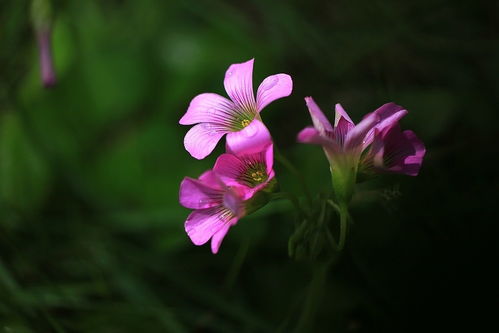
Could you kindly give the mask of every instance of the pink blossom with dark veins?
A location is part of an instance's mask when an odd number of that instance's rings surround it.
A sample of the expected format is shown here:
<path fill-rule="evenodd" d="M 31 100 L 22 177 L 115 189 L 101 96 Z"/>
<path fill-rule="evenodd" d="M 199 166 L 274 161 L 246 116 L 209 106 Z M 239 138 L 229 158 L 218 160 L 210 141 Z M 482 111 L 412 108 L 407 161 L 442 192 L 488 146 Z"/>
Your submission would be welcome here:
<path fill-rule="evenodd" d="M 255 98 L 252 79 L 254 58 L 244 63 L 232 64 L 226 71 L 224 82 L 225 89 L 230 99 L 224 97 L 214 93 L 204 93 L 196 96 L 191 102 L 186 113 L 178 122 L 183 125 L 195 125 L 187 133 L 184 139 L 184 145 L 187 151 L 196 159 L 202 159 L 211 153 L 221 138 L 227 133 L 227 147 L 234 153 L 248 152 L 247 149 L 258 150 L 260 145 L 269 143 L 259 114 L 267 105 L 273 101 L 290 95 L 292 90 L 292 80 L 290 76 L 282 73 L 269 76 L 259 86 Z"/>
<path fill-rule="evenodd" d="M 311 97 L 305 97 L 306 101 L 314 126 L 303 129 L 298 135 L 298 142 L 322 145 L 333 170 L 356 170 L 360 167 L 363 171 L 370 170 L 402 173 L 410 175 L 417 175 L 425 152 L 424 145 L 415 135 L 412 131 L 401 132 L 398 121 L 408 113 L 404 108 L 393 103 L 385 104 L 373 112 L 368 113 L 356 126 L 340 104 L 335 105 L 335 121 L 333 126 L 326 117 Z M 367 152 L 365 156 L 361 158 L 363 152 Z"/>
<path fill-rule="evenodd" d="M 213 171 L 207 171 L 197 179 L 185 177 L 180 186 L 179 197 L 180 204 L 187 208 L 195 210 L 187 217 L 185 224 L 185 230 L 193 243 L 196 245 L 203 245 L 211 239 L 211 249 L 214 254 L 217 253 L 221 243 L 231 226 L 235 225 L 239 219 L 245 215 L 244 204 L 245 195 L 243 187 L 229 187 L 225 185 Z"/>
<path fill-rule="evenodd" d="M 182 206 L 195 210 L 188 217 L 185 223 L 185 229 L 192 242 L 196 245 L 203 245 L 211 239 L 211 249 L 214 254 L 218 252 L 221 243 L 230 228 L 238 222 L 238 220 L 261 206 L 261 201 L 253 202 L 257 195 L 274 179 L 273 162 L 273 145 L 269 144 L 260 151 L 247 154 L 235 155 L 230 153 L 226 153 L 219 156 L 213 169 L 206 172 L 197 179 L 185 177 L 180 186 L 179 199 Z"/>
<path fill-rule="evenodd" d="M 400 126 L 396 123 L 379 131 L 377 129 L 374 135 L 374 140 L 370 149 L 363 162 L 367 172 L 372 167 L 372 171 L 394 173 L 398 173 L 413 176 L 417 176 L 421 167 L 426 150 L 424 145 L 420 139 L 416 136 L 414 132 L 409 130 L 401 131 Z"/>

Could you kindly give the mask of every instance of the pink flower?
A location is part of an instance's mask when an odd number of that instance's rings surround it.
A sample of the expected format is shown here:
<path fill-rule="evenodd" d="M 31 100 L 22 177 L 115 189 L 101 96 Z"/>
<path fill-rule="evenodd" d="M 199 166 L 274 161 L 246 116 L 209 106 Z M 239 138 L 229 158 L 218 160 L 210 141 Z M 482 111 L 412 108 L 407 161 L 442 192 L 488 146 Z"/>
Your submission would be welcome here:
<path fill-rule="evenodd" d="M 417 176 L 421 167 L 423 158 L 426 151 L 424 145 L 420 139 L 415 135 L 413 131 L 407 130 L 402 132 L 399 125 L 396 122 L 380 131 L 375 129 L 374 140 L 368 154 L 363 160 L 364 172 L 376 171 L 380 172 L 399 173 L 413 176 Z"/>
<path fill-rule="evenodd" d="M 254 193 L 264 188 L 274 178 L 275 174 L 273 168 L 273 144 L 269 144 L 260 151 L 252 153 L 235 155 L 230 153 L 223 154 L 218 157 L 213 170 L 222 180 L 226 184 L 230 186 L 241 186 L 249 193 Z"/>
<path fill-rule="evenodd" d="M 178 123 L 185 125 L 197 124 L 188 131 L 184 139 L 184 145 L 187 151 L 195 158 L 202 159 L 211 153 L 222 136 L 227 134 L 227 146 L 235 153 L 244 152 L 249 147 L 247 142 L 251 141 L 252 146 L 260 146 L 268 141 L 259 113 L 262 109 L 274 100 L 290 95 L 292 88 L 292 81 L 290 76 L 286 74 L 277 74 L 268 77 L 259 85 L 255 99 L 253 90 L 252 77 L 254 60 L 252 59 L 246 62 L 231 65 L 226 72 L 224 82 L 225 89 L 230 99 L 224 97 L 214 93 L 204 93 L 196 96 L 191 102 L 187 111 Z"/>
<path fill-rule="evenodd" d="M 346 158 L 353 160 L 358 159 L 363 150 L 371 144 L 374 138 L 374 134 L 375 130 L 380 131 L 394 123 L 408 113 L 401 107 L 393 103 L 389 103 L 384 105 L 373 112 L 366 115 L 356 126 L 340 104 L 336 104 L 335 111 L 335 117 L 334 128 L 311 97 L 306 97 L 305 100 L 311 116 L 314 126 L 303 129 L 298 135 L 298 141 L 305 143 L 318 144 L 323 146 L 330 161 L 340 163 Z"/>
<path fill-rule="evenodd" d="M 406 110 L 393 103 L 388 103 L 368 114 L 356 125 L 352 121 L 340 104 L 336 104 L 334 127 L 328 120 L 311 97 L 305 98 L 314 126 L 303 129 L 298 135 L 298 141 L 305 143 L 317 144 L 322 146 L 330 163 L 334 190 L 340 201 L 348 202 L 351 197 L 359 168 L 363 171 L 371 170 L 403 173 L 413 175 L 417 175 L 425 151 L 422 142 L 410 131 L 401 133 L 397 122 L 407 114 Z"/>
<path fill-rule="evenodd" d="M 192 242 L 196 245 L 203 245 L 211 239 L 211 249 L 215 255 L 218 251 L 221 243 L 231 226 L 235 225 L 239 219 L 261 207 L 268 202 L 265 191 L 267 186 L 274 178 L 272 151 L 274 147 L 270 143 L 262 151 L 249 154 L 237 155 L 228 153 L 220 155 L 215 164 L 214 169 L 206 172 L 197 179 L 185 177 L 180 186 L 179 201 L 183 206 L 194 210 L 188 217 L 185 223 L 185 229 Z"/>
<path fill-rule="evenodd" d="M 183 180 L 180 186 L 179 200 L 182 205 L 187 208 L 194 209 L 185 222 L 185 229 L 192 242 L 196 245 L 203 245 L 211 239 L 211 247 L 213 254 L 217 253 L 223 239 L 232 225 L 236 224 L 239 219 L 245 215 L 244 207 L 243 203 L 245 194 L 242 188 L 236 187 L 227 187 L 218 177 L 213 171 L 208 171 L 200 176 L 198 180 L 187 177 Z"/>

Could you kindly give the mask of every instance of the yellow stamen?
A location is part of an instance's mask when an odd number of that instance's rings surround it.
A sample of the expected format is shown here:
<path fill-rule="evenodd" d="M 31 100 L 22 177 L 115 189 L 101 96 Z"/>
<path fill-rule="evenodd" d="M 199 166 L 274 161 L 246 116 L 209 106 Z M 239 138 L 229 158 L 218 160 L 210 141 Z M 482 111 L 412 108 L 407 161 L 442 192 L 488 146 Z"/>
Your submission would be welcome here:
<path fill-rule="evenodd" d="M 254 181 L 259 182 L 263 180 L 264 176 L 263 172 L 261 171 L 256 171 L 252 173 L 251 172 L 251 176 Z"/>
<path fill-rule="evenodd" d="M 250 124 L 250 120 L 246 119 L 243 119 L 241 122 L 241 126 L 244 128 Z"/>

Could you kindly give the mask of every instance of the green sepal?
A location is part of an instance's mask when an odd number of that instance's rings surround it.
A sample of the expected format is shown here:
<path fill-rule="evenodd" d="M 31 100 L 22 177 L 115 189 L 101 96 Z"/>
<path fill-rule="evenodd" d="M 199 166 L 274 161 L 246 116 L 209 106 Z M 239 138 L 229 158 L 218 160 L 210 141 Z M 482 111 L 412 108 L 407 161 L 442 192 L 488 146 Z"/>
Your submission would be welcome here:
<path fill-rule="evenodd" d="M 346 166 L 342 167 L 337 165 L 333 165 L 330 169 L 331 173 L 332 183 L 336 201 L 340 203 L 348 204 L 352 197 L 354 190 L 356 181 L 357 171 L 355 167 Z"/>
<path fill-rule="evenodd" d="M 253 197 L 245 201 L 245 214 L 248 215 L 256 211 L 266 205 L 272 198 L 272 194 L 278 190 L 279 186 L 277 180 L 274 178 L 270 180 L 266 186 L 255 194 L 254 193 Z"/>

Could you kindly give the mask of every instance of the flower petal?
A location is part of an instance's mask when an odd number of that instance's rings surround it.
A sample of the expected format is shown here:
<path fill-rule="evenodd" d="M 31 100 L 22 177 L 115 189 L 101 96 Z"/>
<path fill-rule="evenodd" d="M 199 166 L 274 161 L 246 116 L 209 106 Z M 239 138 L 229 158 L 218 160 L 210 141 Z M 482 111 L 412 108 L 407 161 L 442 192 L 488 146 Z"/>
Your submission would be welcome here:
<path fill-rule="evenodd" d="M 336 140 L 332 140 L 327 137 L 322 136 L 315 128 L 311 127 L 306 127 L 298 134 L 297 141 L 303 143 L 313 144 L 320 145 L 325 149 L 328 160 L 332 155 L 340 154 L 343 150 Z"/>
<path fill-rule="evenodd" d="M 223 210 L 220 206 L 193 211 L 188 217 L 185 223 L 185 230 L 193 243 L 196 245 L 203 245 L 215 234 L 232 221 L 232 217 L 223 214 Z"/>
<path fill-rule="evenodd" d="M 402 116 L 399 115 L 398 118 L 399 119 L 407 114 L 407 110 L 406 110 L 402 107 L 392 102 L 383 105 L 374 111 L 380 118 L 380 124 L 377 125 L 378 129 L 382 125 L 384 121 L 389 119 L 393 116 L 402 112 Z"/>
<path fill-rule="evenodd" d="M 332 131 L 333 129 L 329 121 L 325 115 L 323 113 L 315 102 L 312 97 L 305 97 L 306 104 L 310 113 L 314 126 L 318 131 L 320 134 L 324 135 L 326 131 Z"/>
<path fill-rule="evenodd" d="M 363 147 L 363 142 L 365 139 L 366 135 L 379 121 L 379 116 L 373 112 L 373 113 L 369 114 L 358 124 L 348 132 L 345 138 L 345 142 L 344 147 L 346 151 L 347 151 L 359 148 L 361 151 Z"/>
<path fill-rule="evenodd" d="M 244 109 L 250 108 L 254 109 L 256 106 L 253 90 L 252 78 L 253 72 L 253 66 L 254 58 L 244 63 L 233 64 L 227 69 L 224 81 L 225 90 L 235 104 Z"/>
<path fill-rule="evenodd" d="M 217 254 L 221 244 L 224 238 L 232 225 L 236 223 L 237 219 L 234 219 L 234 220 L 222 227 L 219 231 L 214 234 L 211 240 L 211 249 L 213 254 Z"/>
<path fill-rule="evenodd" d="M 260 120 L 254 119 L 248 126 L 237 132 L 230 132 L 227 136 L 226 143 L 227 141 L 226 147 L 228 152 L 238 155 L 243 154 L 253 154 L 261 151 L 268 145 L 272 143 L 272 139 L 268 130 Z"/>
<path fill-rule="evenodd" d="M 231 185 L 240 183 L 237 180 L 241 174 L 245 169 L 244 162 L 235 155 L 226 153 L 219 156 L 216 161 L 213 169 L 226 185 Z"/>
<path fill-rule="evenodd" d="M 342 106 L 339 103 L 335 105 L 335 125 L 333 133 L 336 141 L 341 148 L 345 144 L 346 137 L 349 131 L 355 127 L 354 123 L 352 121 Z"/>
<path fill-rule="evenodd" d="M 215 124 L 207 123 L 201 123 L 196 125 L 189 130 L 185 136 L 184 140 L 184 144 L 185 148 L 194 158 L 199 159 L 203 159 L 212 152 L 218 142 L 224 134 L 228 133 L 228 130 L 221 126 Z"/>
<path fill-rule="evenodd" d="M 326 145 L 330 144 L 331 140 L 329 140 L 325 137 L 323 137 L 315 127 L 306 127 L 298 133 L 297 140 L 298 142 L 305 143 L 321 145 Z"/>
<path fill-rule="evenodd" d="M 213 188 L 209 186 L 201 181 L 187 177 L 186 176 L 180 184 L 179 197 L 179 201 L 181 205 L 187 208 L 194 209 L 204 209 L 216 206 L 221 204 L 223 199 L 223 192 L 219 189 Z"/>
<path fill-rule="evenodd" d="M 223 183 L 221 180 L 213 170 L 209 170 L 207 171 L 206 171 L 198 177 L 199 181 L 203 182 L 203 183 L 212 188 L 217 189 L 219 190 L 224 189 Z"/>
<path fill-rule="evenodd" d="M 250 186 L 241 179 L 250 168 L 256 164 L 260 164 L 265 166 L 266 177 L 265 182 L 266 183 L 274 177 L 273 164 L 273 144 L 269 144 L 265 150 L 252 154 L 236 155 L 227 153 L 219 156 L 213 168 L 213 170 L 227 186 L 237 186 L 242 188 L 244 192 L 248 191 L 255 188 L 254 186 Z M 243 197 L 247 195 L 247 193 L 243 193 Z"/>
<path fill-rule="evenodd" d="M 273 144 L 272 144 L 266 149 L 265 154 L 265 162 L 267 174 L 269 179 L 271 179 L 273 176 L 273 163 L 274 159 L 273 150 Z"/>
<path fill-rule="evenodd" d="M 190 125 L 198 123 L 206 122 L 219 124 L 229 126 L 232 120 L 235 107 L 233 102 L 224 97 L 214 93 L 202 93 L 204 94 L 197 95 L 191 102 L 184 116 L 180 119 L 179 123 L 183 125 Z"/>
<path fill-rule="evenodd" d="M 346 137 L 349 131 L 354 128 L 354 127 L 353 123 L 348 122 L 345 117 L 340 117 L 338 123 L 336 124 L 334 129 L 332 133 L 335 140 L 340 147 L 343 147 L 344 143 L 345 143 Z"/>
<path fill-rule="evenodd" d="M 386 128 L 391 126 L 398 121 L 408 113 L 404 108 L 394 103 L 386 103 L 374 111 L 373 113 L 377 114 L 379 118 L 379 123 L 376 124 L 375 128 L 380 131 L 382 131 Z M 366 147 L 372 143 L 374 135 L 374 127 L 366 135 L 364 142 L 364 147 Z"/>
<path fill-rule="evenodd" d="M 257 109 L 259 112 L 266 106 L 275 100 L 284 97 L 288 96 L 292 93 L 293 83 L 291 78 L 289 75 L 280 73 L 270 76 L 264 79 L 258 88 L 256 101 L 257 105 Z"/>
<path fill-rule="evenodd" d="M 243 217 L 245 213 L 244 205 L 243 204 L 243 200 L 246 194 L 247 190 L 240 186 L 233 186 L 228 188 L 223 197 L 223 204 L 225 208 L 229 210 L 233 217 Z"/>
<path fill-rule="evenodd" d="M 341 118 L 345 119 L 345 120 L 353 126 L 354 124 L 350 117 L 349 117 L 347 113 L 341 105 L 342 104 L 337 103 L 335 106 L 335 127 L 339 125 L 338 124 Z"/>
<path fill-rule="evenodd" d="M 402 133 L 410 143 L 415 151 L 414 155 L 406 157 L 404 161 L 404 168 L 400 171 L 403 173 L 412 176 L 417 176 L 421 167 L 423 158 L 426 152 L 425 146 L 421 140 L 417 137 L 413 131 L 407 130 Z"/>
<path fill-rule="evenodd" d="M 426 150 L 421 140 L 413 132 L 409 130 L 402 132 L 397 124 L 394 125 L 384 130 L 380 135 L 376 135 L 373 144 L 373 148 L 378 148 L 374 151 L 374 156 L 373 161 L 374 167 L 383 171 L 398 173 L 414 176 L 418 174 Z"/>

